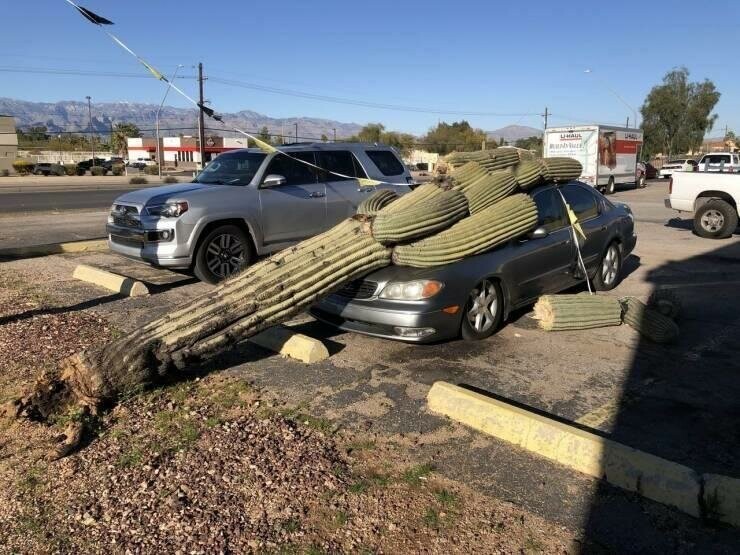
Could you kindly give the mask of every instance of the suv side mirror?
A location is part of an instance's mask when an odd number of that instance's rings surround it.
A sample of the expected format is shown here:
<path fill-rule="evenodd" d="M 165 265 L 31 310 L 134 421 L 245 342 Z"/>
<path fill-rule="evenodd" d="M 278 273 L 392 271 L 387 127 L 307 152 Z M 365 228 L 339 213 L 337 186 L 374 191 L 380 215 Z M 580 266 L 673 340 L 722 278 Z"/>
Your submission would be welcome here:
<path fill-rule="evenodd" d="M 286 178 L 284 176 L 276 174 L 269 174 L 264 178 L 262 183 L 263 187 L 273 187 L 283 185 L 287 182 Z"/>
<path fill-rule="evenodd" d="M 530 238 L 533 239 L 539 239 L 547 237 L 550 234 L 544 226 L 540 226 L 534 230 L 530 233 Z"/>

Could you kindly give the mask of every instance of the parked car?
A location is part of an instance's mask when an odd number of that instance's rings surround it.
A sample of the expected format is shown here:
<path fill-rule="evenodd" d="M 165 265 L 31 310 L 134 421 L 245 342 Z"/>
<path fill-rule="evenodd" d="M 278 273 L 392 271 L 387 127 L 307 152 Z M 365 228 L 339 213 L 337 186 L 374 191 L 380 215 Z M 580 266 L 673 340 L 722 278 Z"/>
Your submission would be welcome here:
<path fill-rule="evenodd" d="M 636 165 L 635 176 L 635 184 L 636 188 L 643 188 L 646 186 L 647 174 L 646 164 L 642 162 L 638 162 Z"/>
<path fill-rule="evenodd" d="M 145 167 L 150 166 L 156 165 L 156 161 L 148 158 L 136 158 L 138 159 L 129 161 L 129 166 L 134 168 L 143 170 Z"/>
<path fill-rule="evenodd" d="M 93 161 L 93 159 L 84 160 L 77 163 L 77 175 L 83 175 L 87 172 L 94 166 L 102 167 L 106 173 L 112 170 L 112 165 L 111 161 L 96 157 Z"/>
<path fill-rule="evenodd" d="M 727 152 L 717 152 L 715 153 L 707 154 L 702 157 L 698 164 L 700 170 L 712 172 L 740 172 L 740 154 Z"/>
<path fill-rule="evenodd" d="M 281 147 L 290 156 L 348 177 L 342 177 L 322 171 L 278 153 L 267 154 L 257 149 L 245 149 L 226 152 L 216 158 L 190 183 L 144 189 L 127 193 L 115 200 L 108 221 L 109 246 L 112 251 L 159 266 L 192 270 L 199 279 L 211 283 L 218 282 L 252 262 L 256 256 L 277 251 L 323 231 L 356 212 L 357 205 L 378 188 L 360 186 L 356 178 L 372 178 L 386 182 L 379 188 L 388 188 L 403 194 L 409 191 L 412 178 L 394 150 L 386 146 L 355 143 L 307 143 Z"/>
<path fill-rule="evenodd" d="M 638 162 L 636 176 L 636 181 L 641 176 L 647 179 L 656 179 L 658 176 L 658 172 L 657 168 L 649 162 Z"/>
<path fill-rule="evenodd" d="M 50 175 L 61 176 L 65 175 L 64 167 L 60 164 L 48 163 L 36 163 L 33 169 L 33 175 L 41 175 L 48 176 Z"/>
<path fill-rule="evenodd" d="M 583 282 L 584 276 L 577 263 L 577 253 L 564 205 L 556 185 L 546 185 L 529 192 L 538 206 L 539 226 L 526 237 L 514 240 L 492 251 L 451 264 L 434 268 L 386 267 L 351 283 L 314 305 L 310 311 L 317 319 L 346 330 L 376 336 L 413 342 L 434 342 L 462 335 L 464 339 L 482 339 L 493 334 L 512 311 L 530 304 L 543 294 L 560 292 Z M 621 279 L 623 262 L 635 247 L 634 217 L 628 206 L 610 201 L 589 185 L 576 181 L 563 185 L 560 189 L 579 219 L 586 236 L 581 250 L 588 273 L 596 290 L 611 290 Z"/>
<path fill-rule="evenodd" d="M 669 178 L 673 173 L 680 172 L 687 172 L 696 171 L 698 164 L 695 159 L 676 159 L 664 163 L 659 172 L 660 177 L 665 178 Z"/>
<path fill-rule="evenodd" d="M 694 212 L 694 231 L 701 237 L 718 239 L 730 237 L 736 230 L 738 225 L 738 207 L 740 203 L 740 173 L 722 173 L 701 171 L 690 173 L 677 173 L 673 175 L 669 183 L 669 198 L 665 200 L 665 206 L 680 212 Z"/>

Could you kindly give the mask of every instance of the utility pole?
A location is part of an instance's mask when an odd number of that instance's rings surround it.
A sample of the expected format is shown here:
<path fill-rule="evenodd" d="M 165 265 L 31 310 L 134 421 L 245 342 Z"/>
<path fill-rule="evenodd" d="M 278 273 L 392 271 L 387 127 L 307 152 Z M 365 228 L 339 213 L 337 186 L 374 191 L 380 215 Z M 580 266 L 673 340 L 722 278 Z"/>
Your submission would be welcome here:
<path fill-rule="evenodd" d="M 626 126 L 624 127 L 629 128 L 629 123 L 630 119 L 628 115 L 626 122 Z"/>
<path fill-rule="evenodd" d="M 336 134 L 336 128 L 333 128 L 333 142 L 336 142 L 337 139 Z"/>
<path fill-rule="evenodd" d="M 205 144 L 204 129 L 205 131 L 204 113 L 202 109 L 199 109 L 198 124 L 199 122 L 199 135 L 198 140 L 199 144 L 200 166 L 201 170 L 204 166 L 205 162 L 205 152 L 204 148 Z M 200 106 L 204 106 L 204 87 L 203 68 L 203 64 L 199 62 L 198 69 L 199 91 L 199 100 Z"/>
<path fill-rule="evenodd" d="M 544 129 L 547 129 L 548 125 L 548 117 L 549 113 L 548 111 L 548 107 L 545 107 L 544 115 L 543 113 L 542 115 L 544 119 Z"/>
<path fill-rule="evenodd" d="M 156 151 L 158 170 L 158 176 L 162 178 L 163 155 L 160 146 L 160 117 L 162 109 L 172 85 L 177 76 L 178 70 L 184 66 L 182 64 L 178 64 L 169 81 L 166 90 L 156 114 L 155 120 L 156 126 Z M 202 125 L 199 125 L 199 129 L 202 129 Z M 202 96 L 202 86 L 201 88 L 201 98 Z M 199 134 L 199 140 L 201 140 Z"/>
<path fill-rule="evenodd" d="M 295 129 L 295 141 L 297 144 L 298 140 L 298 123 L 296 122 L 294 123 Z"/>
<path fill-rule="evenodd" d="M 57 139 L 58 137 L 59 155 L 59 164 L 63 164 L 62 155 L 62 140 L 61 142 L 62 135 L 60 134 L 59 133 Z"/>
<path fill-rule="evenodd" d="M 91 96 L 86 96 L 88 103 L 89 118 L 90 134 L 90 139 L 92 154 L 92 166 L 96 166 L 95 155 L 95 149 L 93 131 L 92 119 L 91 106 Z"/>

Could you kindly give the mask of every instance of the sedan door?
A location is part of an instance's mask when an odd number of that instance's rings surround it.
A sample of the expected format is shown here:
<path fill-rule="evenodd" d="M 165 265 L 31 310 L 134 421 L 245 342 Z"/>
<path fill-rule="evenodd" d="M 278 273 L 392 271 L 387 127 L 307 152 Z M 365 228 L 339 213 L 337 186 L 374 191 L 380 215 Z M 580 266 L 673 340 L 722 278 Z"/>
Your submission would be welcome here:
<path fill-rule="evenodd" d="M 513 303 L 517 305 L 533 300 L 543 294 L 558 292 L 574 284 L 572 269 L 575 252 L 570 228 L 561 198 L 555 188 L 547 188 L 532 195 L 538 210 L 538 233 L 529 237 L 516 240 L 512 243 L 511 259 L 506 265 L 506 282 L 510 285 Z"/>
<path fill-rule="evenodd" d="M 277 244 L 296 242 L 319 233 L 327 228 L 326 201 L 326 188 L 324 183 L 319 183 L 315 168 L 278 153 L 270 162 L 263 176 L 259 191 L 261 223 L 265 245 L 269 246 Z M 285 177 L 285 183 L 274 186 L 264 186 L 264 179 L 272 174 Z M 314 152 L 293 152 L 289 156 L 315 164 Z"/>
<path fill-rule="evenodd" d="M 596 193 L 592 188 L 574 183 L 568 183 L 561 188 L 564 198 L 575 213 L 587 239 L 581 247 L 582 256 L 590 276 L 595 271 L 606 249 L 609 236 L 608 217 L 602 213 L 600 206 L 601 202 Z M 579 274 L 583 274 L 575 270 Z"/>

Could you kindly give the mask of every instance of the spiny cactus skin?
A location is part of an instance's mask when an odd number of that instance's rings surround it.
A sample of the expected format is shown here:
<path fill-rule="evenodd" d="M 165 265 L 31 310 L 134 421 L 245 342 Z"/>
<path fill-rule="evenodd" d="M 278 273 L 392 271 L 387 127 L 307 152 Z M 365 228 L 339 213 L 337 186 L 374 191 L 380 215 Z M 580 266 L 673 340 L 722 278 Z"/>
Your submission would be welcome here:
<path fill-rule="evenodd" d="M 377 191 L 364 200 L 358 205 L 357 214 L 361 214 L 371 216 L 375 215 L 380 210 L 397 199 L 398 199 L 398 194 L 393 191 L 386 189 Z"/>
<path fill-rule="evenodd" d="M 650 295 L 647 302 L 647 306 L 676 321 L 680 317 L 682 306 L 680 297 L 671 289 L 657 289 Z"/>
<path fill-rule="evenodd" d="M 490 250 L 512 238 L 522 235 L 535 228 L 537 221 L 537 208 L 531 198 L 524 194 L 518 194 L 509 197 L 460 221 L 451 227 L 432 236 L 410 244 L 395 246 L 393 256 L 393 262 L 398 265 L 417 267 L 428 267 L 452 263 Z"/>
<path fill-rule="evenodd" d="M 417 187 L 409 193 L 403 195 L 393 202 L 383 208 L 380 212 L 387 213 L 402 211 L 413 205 L 429 200 L 443 193 L 444 189 L 435 183 L 426 183 Z"/>
<path fill-rule="evenodd" d="M 622 325 L 622 306 L 619 300 L 613 297 L 587 294 L 565 294 L 563 295 L 545 295 L 539 298 L 534 307 L 534 314 L 540 327 L 547 331 L 556 331 L 586 329 Z"/>
<path fill-rule="evenodd" d="M 514 170 L 514 175 L 517 183 L 522 189 L 527 190 L 532 188 L 544 182 L 543 171 L 543 166 L 541 160 L 524 160 L 517 165 Z"/>
<path fill-rule="evenodd" d="M 447 228 L 468 215 L 468 201 L 462 193 L 454 190 L 446 190 L 426 200 L 413 204 L 402 210 L 388 211 L 382 210 L 376 216 L 372 224 L 372 236 L 382 244 L 394 244 L 403 243 L 426 237 Z"/>
<path fill-rule="evenodd" d="M 563 157 L 554 157 L 552 158 L 546 158 L 541 161 L 543 166 L 543 176 L 547 181 L 558 182 L 566 182 L 579 178 L 582 172 L 582 165 L 575 159 Z"/>
<path fill-rule="evenodd" d="M 464 195 L 467 196 L 470 213 L 474 214 L 483 210 L 494 204 L 513 193 L 517 187 L 517 182 L 512 173 L 508 170 L 498 170 L 471 185 L 471 186 L 464 190 Z"/>
<path fill-rule="evenodd" d="M 654 309 L 650 308 L 634 297 L 626 297 L 621 300 L 624 314 L 623 319 L 624 322 L 655 343 L 668 343 L 673 341 L 679 336 L 679 329 L 675 322 Z"/>

